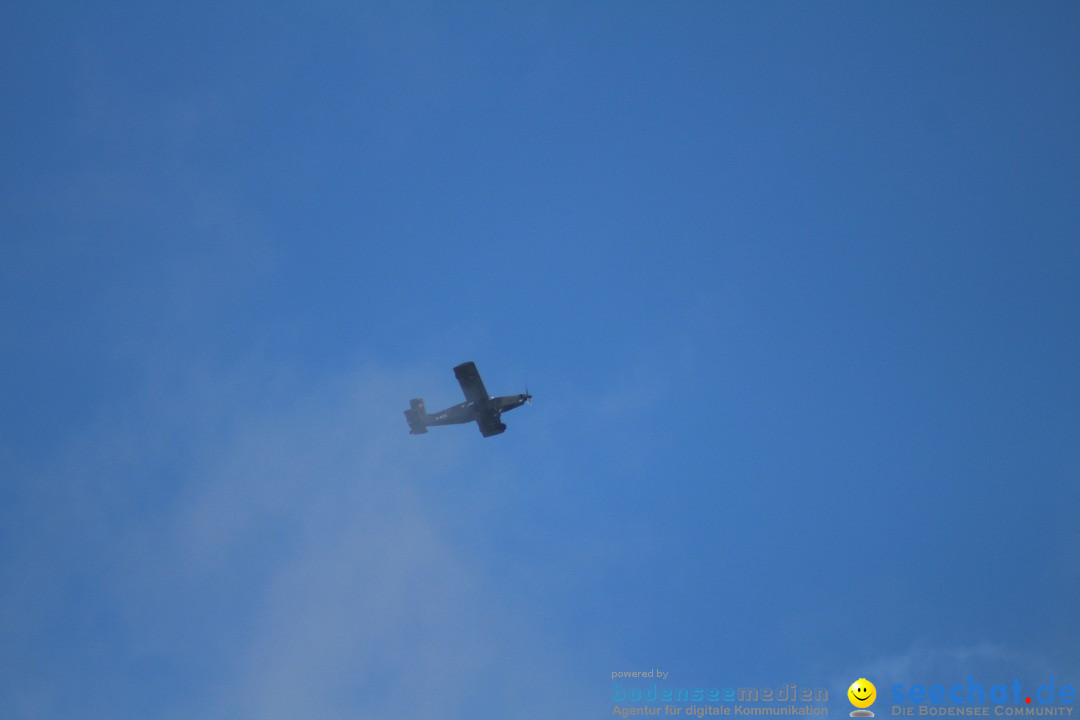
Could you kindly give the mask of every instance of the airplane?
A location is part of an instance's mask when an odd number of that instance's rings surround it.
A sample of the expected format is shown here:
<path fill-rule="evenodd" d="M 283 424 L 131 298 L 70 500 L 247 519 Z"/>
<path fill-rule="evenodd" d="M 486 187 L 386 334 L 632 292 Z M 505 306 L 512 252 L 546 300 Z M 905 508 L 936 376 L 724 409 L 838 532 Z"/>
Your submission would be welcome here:
<path fill-rule="evenodd" d="M 465 401 L 437 413 L 427 414 L 423 399 L 417 398 L 410 401 L 410 409 L 404 411 L 410 430 L 410 434 L 422 434 L 427 432 L 427 427 L 433 426 L 466 423 L 475 421 L 485 438 L 503 433 L 507 427 L 500 419 L 501 414 L 527 403 L 531 403 L 532 396 L 527 392 L 515 395 L 491 397 L 487 392 L 474 363 L 469 361 L 455 367 L 454 372 L 465 396 Z"/>

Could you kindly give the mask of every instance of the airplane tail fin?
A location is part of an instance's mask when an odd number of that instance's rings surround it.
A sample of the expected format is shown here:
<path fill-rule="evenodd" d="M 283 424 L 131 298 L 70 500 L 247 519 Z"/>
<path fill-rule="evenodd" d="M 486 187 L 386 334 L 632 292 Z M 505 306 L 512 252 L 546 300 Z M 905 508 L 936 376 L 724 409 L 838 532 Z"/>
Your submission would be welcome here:
<path fill-rule="evenodd" d="M 427 414 L 424 402 L 421 398 L 410 400 L 410 409 L 404 411 L 406 419 L 410 428 L 410 434 L 422 434 L 427 432 L 425 420 Z"/>

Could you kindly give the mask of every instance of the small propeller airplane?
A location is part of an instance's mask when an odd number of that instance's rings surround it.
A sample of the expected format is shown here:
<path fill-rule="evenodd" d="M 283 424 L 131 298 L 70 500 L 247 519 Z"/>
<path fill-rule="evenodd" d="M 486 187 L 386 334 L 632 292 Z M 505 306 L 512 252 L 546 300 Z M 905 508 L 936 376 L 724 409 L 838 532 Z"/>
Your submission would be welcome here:
<path fill-rule="evenodd" d="M 469 361 L 455 367 L 454 372 L 465 396 L 466 401 L 434 414 L 427 414 L 423 399 L 417 398 L 410 401 L 410 409 L 404 411 L 410 430 L 410 434 L 425 434 L 429 426 L 461 424 L 475 421 L 484 437 L 501 434 L 507 429 L 500 419 L 501 414 L 527 403 L 531 403 L 532 396 L 527 391 L 522 394 L 493 397 L 489 396 L 474 363 Z"/>

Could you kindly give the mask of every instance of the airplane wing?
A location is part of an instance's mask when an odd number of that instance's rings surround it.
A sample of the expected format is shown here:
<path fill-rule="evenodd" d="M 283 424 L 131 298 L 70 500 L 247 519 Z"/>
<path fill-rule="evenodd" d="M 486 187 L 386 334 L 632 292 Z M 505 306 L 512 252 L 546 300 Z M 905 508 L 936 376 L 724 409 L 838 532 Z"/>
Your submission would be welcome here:
<path fill-rule="evenodd" d="M 494 412 L 486 412 L 477 417 L 476 422 L 483 436 L 488 437 L 499 434 L 505 431 L 507 426 L 500 421 L 499 415 Z"/>
<path fill-rule="evenodd" d="M 460 364 L 454 368 L 454 372 L 467 401 L 481 401 L 485 402 L 490 399 L 474 363 L 470 361 Z"/>

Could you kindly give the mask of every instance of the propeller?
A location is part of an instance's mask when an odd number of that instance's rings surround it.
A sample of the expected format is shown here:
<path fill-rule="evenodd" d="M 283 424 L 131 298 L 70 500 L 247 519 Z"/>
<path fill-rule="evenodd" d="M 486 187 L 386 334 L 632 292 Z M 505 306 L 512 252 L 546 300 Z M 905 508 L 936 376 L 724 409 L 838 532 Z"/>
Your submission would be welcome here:
<path fill-rule="evenodd" d="M 531 405 L 532 396 L 529 392 L 528 387 L 526 382 L 525 387 L 525 391 L 524 395 L 526 404 L 530 404 Z"/>

